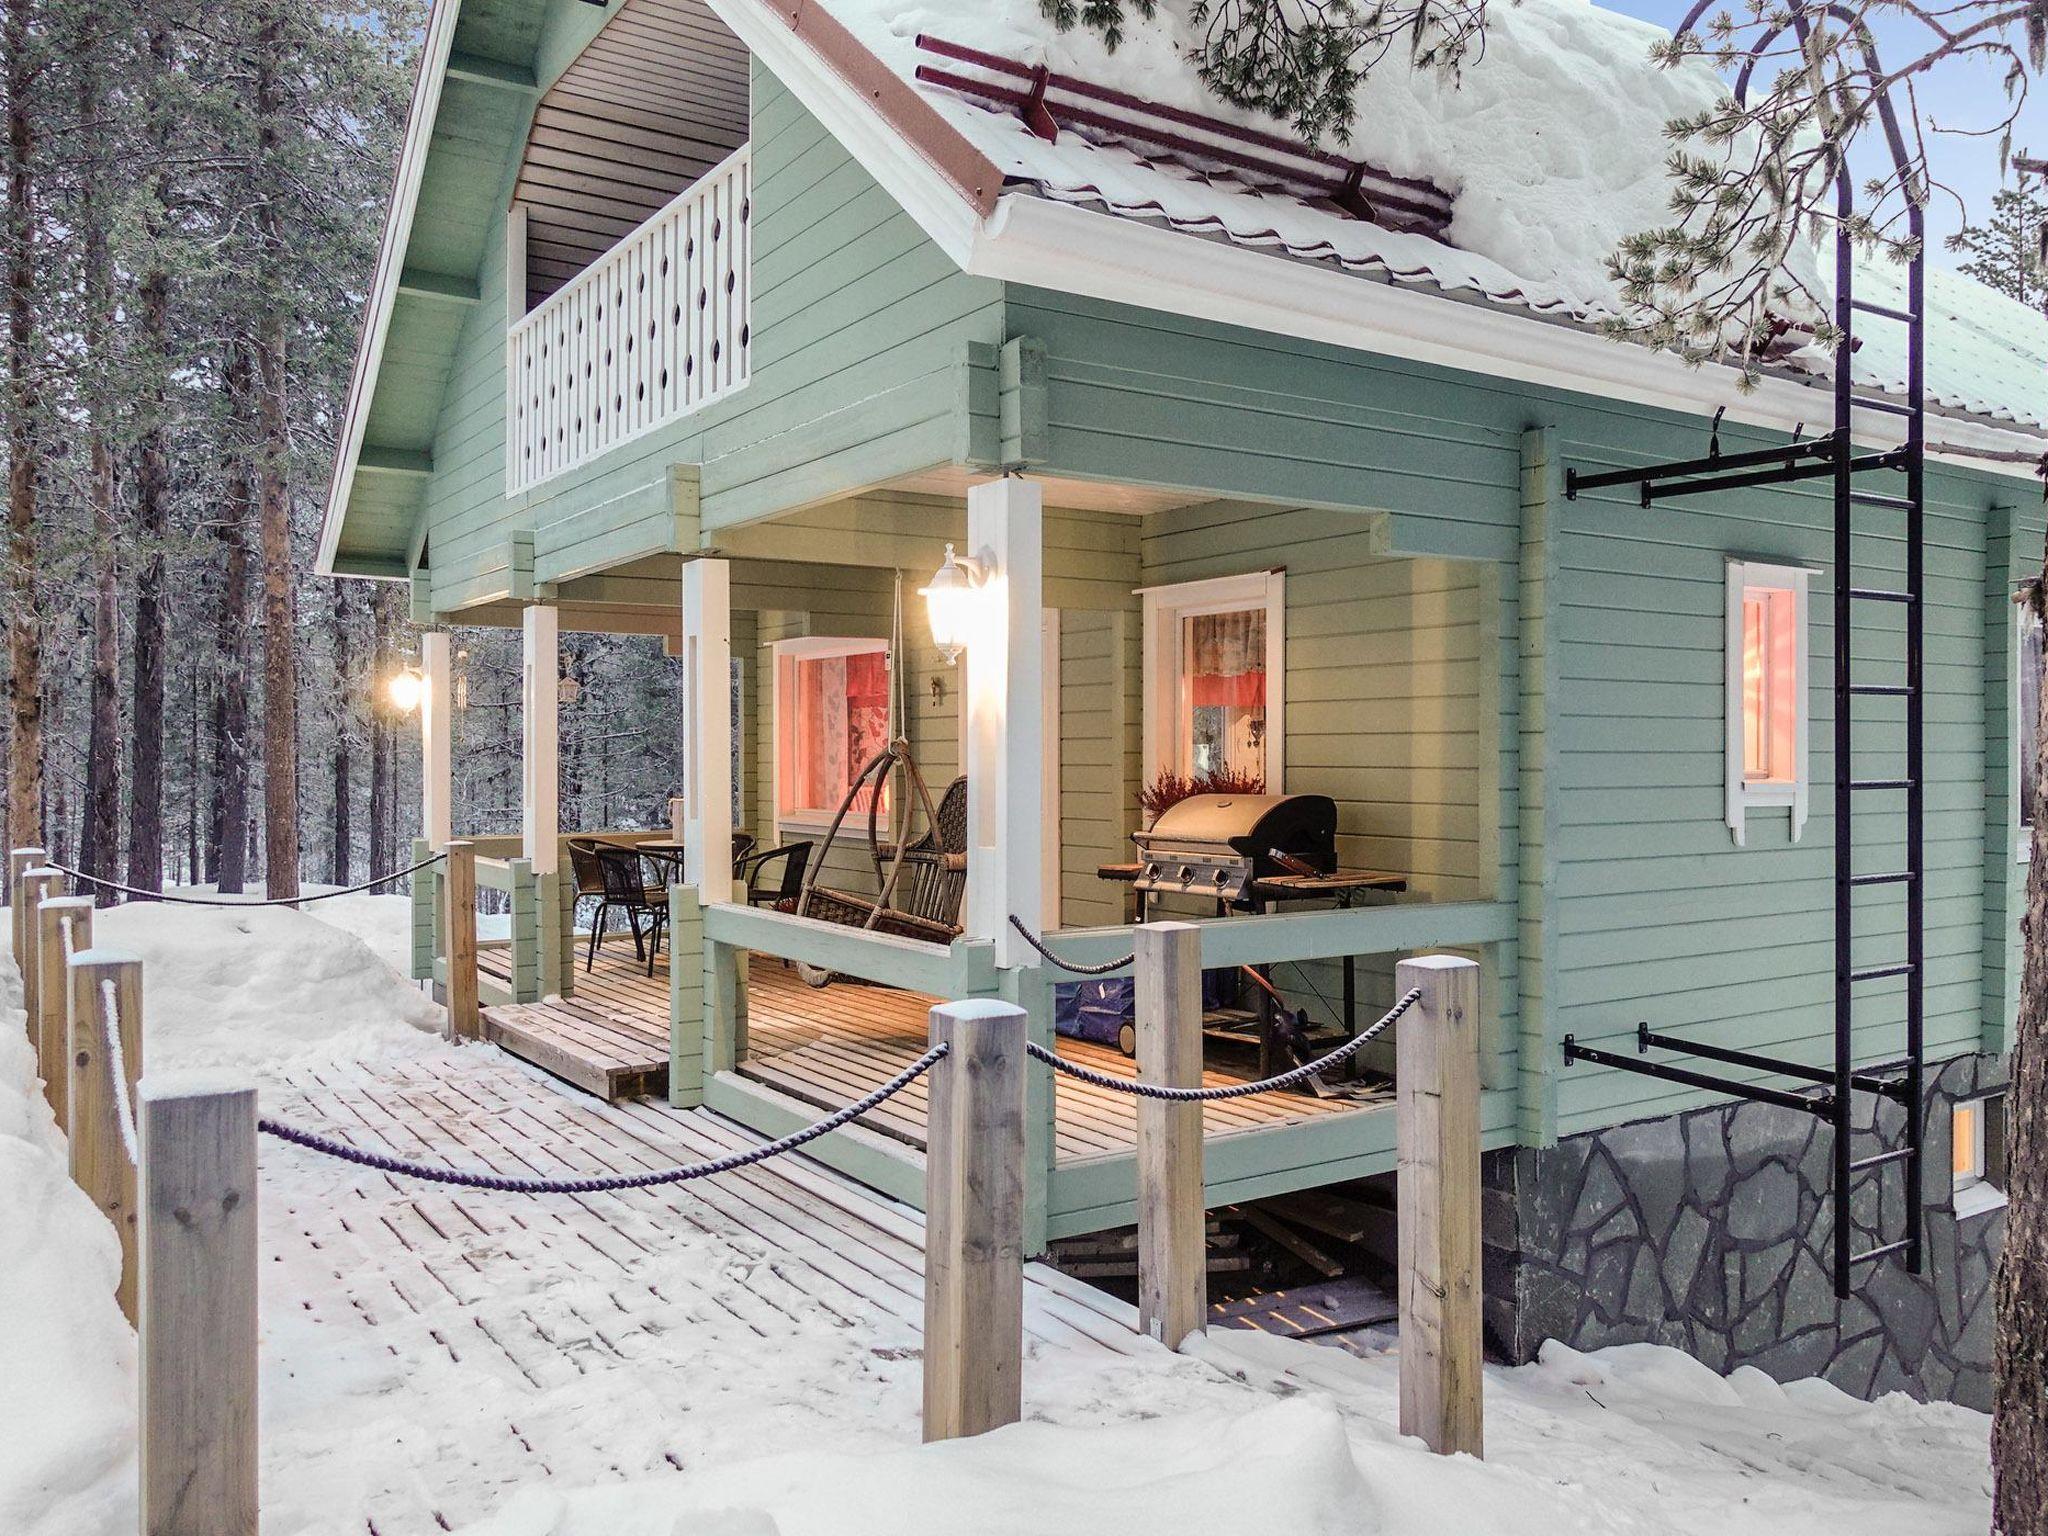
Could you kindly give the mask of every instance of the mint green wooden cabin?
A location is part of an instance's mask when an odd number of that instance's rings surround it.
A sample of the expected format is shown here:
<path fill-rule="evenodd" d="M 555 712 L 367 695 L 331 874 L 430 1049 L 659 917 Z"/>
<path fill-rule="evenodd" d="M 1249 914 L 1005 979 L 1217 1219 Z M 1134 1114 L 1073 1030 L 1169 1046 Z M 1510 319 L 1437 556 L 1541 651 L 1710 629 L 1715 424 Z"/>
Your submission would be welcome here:
<path fill-rule="evenodd" d="M 410 582 L 418 620 L 527 629 L 527 830 L 484 850 L 515 903 L 514 941 L 486 1002 L 520 1003 L 579 988 L 552 780 L 557 629 L 660 635 L 686 661 L 690 844 L 716 849 L 737 822 L 766 838 L 818 835 L 790 781 L 794 708 L 776 709 L 784 660 L 889 645 L 907 736 L 934 787 L 967 773 L 972 834 L 964 936 L 947 948 L 813 923 L 738 903 L 722 859 L 697 860 L 674 895 L 667 1094 L 779 1134 L 817 1111 L 750 1073 L 749 981 L 782 956 L 928 995 L 1012 997 L 1050 1042 L 1052 976 L 1007 927 L 1015 912 L 1078 961 L 1129 951 L 1124 891 L 1095 872 L 1127 856 L 1142 784 L 1186 747 L 1166 636 L 1204 601 L 1259 610 L 1273 642 L 1262 765 L 1270 785 L 1337 799 L 1343 862 L 1402 874 L 1407 890 L 1377 905 L 1220 919 L 1204 925 L 1204 964 L 1267 963 L 1326 990 L 1335 956 L 1363 956 L 1364 1016 L 1388 1002 L 1395 957 L 1450 948 L 1481 960 L 1495 1331 L 1521 1353 L 1538 1329 L 1584 1341 L 1657 1336 L 1720 1364 L 1771 1356 L 1794 1332 L 1792 1302 L 1733 1343 L 1745 1282 L 1717 1278 L 1739 1239 L 1711 1233 L 1688 1261 L 1709 1279 L 1644 1307 L 1604 1305 L 1593 1255 L 1631 1201 L 1584 1193 L 1588 1160 L 1666 1170 L 1696 1118 L 1730 1113 L 1713 1094 L 1563 1061 L 1560 1039 L 1632 1050 L 1638 1022 L 1714 1044 L 1824 1061 L 1832 990 L 1830 838 L 1828 745 L 1829 507 L 1822 492 L 1780 487 L 1647 511 L 1620 493 L 1565 500 L 1563 474 L 1698 455 L 1717 410 L 1728 451 L 1777 443 L 1826 415 L 1826 380 L 1774 371 L 1755 391 L 1488 295 L 1251 236 L 1226 208 L 1206 222 L 1113 205 L 1009 118 L 913 80 L 914 54 L 864 35 L 860 6 L 747 0 L 436 0 L 319 555 L 325 573 Z M 1959 1099 L 1996 1089 L 2014 998 L 2020 841 L 2015 776 L 2015 583 L 2039 563 L 2040 490 L 2009 462 L 2042 451 L 2042 319 L 1944 274 L 1930 367 L 1943 451 L 1929 474 L 1927 1052 Z M 1395 1160 L 1391 1110 L 1368 1104 L 1210 1130 L 1207 1182 L 1217 1204 L 1387 1173 Z M 1132 1155 L 1072 1144 L 1063 1082 L 1033 1080 L 1033 1244 L 1132 1220 Z M 1800 590 L 1801 695 L 1772 717 L 1801 761 L 1759 789 L 1729 743 L 1740 726 L 1743 583 Z M 938 653 L 917 594 L 954 544 L 1006 577 L 962 666 Z M 1968 1277 L 1944 1291 L 1936 1344 L 1880 1346 L 1920 1390 L 1968 1395 Z M 819 1144 L 821 1159 L 914 1204 L 923 1190 L 915 1141 L 854 1127 Z M 445 716 L 429 728 L 426 839 L 450 836 Z M 1817 1365 L 1862 1388 L 1861 1333 L 1837 1310 Z M 1757 1285 L 1792 1289 L 1810 1209 L 1773 1213 L 1792 1254 Z M 1629 1253 L 1672 1259 L 1671 1216 L 1636 1214 Z M 873 989 L 837 985 L 810 995 L 818 1035 Z M 1900 1019 L 1872 1012 L 1859 1060 L 1896 1056 Z M 421 974 L 438 964 L 422 898 Z"/>

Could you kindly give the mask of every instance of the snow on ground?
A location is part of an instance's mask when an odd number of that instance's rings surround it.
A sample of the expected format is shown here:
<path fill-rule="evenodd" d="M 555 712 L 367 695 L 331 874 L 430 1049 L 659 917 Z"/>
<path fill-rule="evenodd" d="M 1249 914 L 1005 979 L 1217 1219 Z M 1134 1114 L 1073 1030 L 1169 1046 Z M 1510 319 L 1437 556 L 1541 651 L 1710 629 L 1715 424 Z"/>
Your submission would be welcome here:
<path fill-rule="evenodd" d="M 140 957 L 144 965 L 144 1069 L 275 1065 L 317 1055 L 339 1060 L 434 1050 L 444 1012 L 397 970 L 391 911 L 407 912 L 406 898 L 368 895 L 338 898 L 299 909 L 254 906 L 219 908 L 163 903 L 135 903 L 100 910 L 95 917 L 95 944 Z M 327 907 L 345 907 L 340 926 L 319 916 Z"/>
<path fill-rule="evenodd" d="M 91 1536 L 134 1528 L 135 1339 L 112 1299 L 121 1261 L 115 1233 L 68 1177 L 66 1154 L 39 1086 L 26 1033 L 19 978 L 6 952 L 0 949 L 0 1320 L 0 1527 L 8 1536 Z"/>
<path fill-rule="evenodd" d="M 1967 1410 L 1894 1397 L 1866 1405 L 1817 1380 L 1783 1388 L 1748 1367 L 1725 1380 L 1675 1350 L 1637 1344 L 1586 1355 L 1551 1345 L 1538 1365 L 1487 1372 L 1487 1460 L 1436 1457 L 1395 1433 L 1398 1364 L 1257 1334 L 1212 1334 L 1191 1359 L 1156 1358 L 1142 1404 L 1118 1392 L 1130 1362 L 1079 1378 L 1040 1358 L 1026 1362 L 1026 1422 L 975 1441 L 916 1448 L 907 1424 L 893 1449 L 850 1452 L 821 1439 L 771 1455 L 665 1479 L 576 1492 L 536 1485 L 463 1536 L 1041 1536 L 1236 1536 L 1281 1531 L 1293 1536 L 1744 1536 L 1921 1536 L 1983 1532 L 1988 1522 L 1987 1419 Z"/>
<path fill-rule="evenodd" d="M 955 1536 L 1184 1536 L 1185 1532 L 1384 1536 L 1748 1536 L 1957 1536 L 1988 1525 L 1987 1419 L 1898 1397 L 1863 1405 L 1816 1381 L 1782 1388 L 1749 1369 L 1724 1379 L 1676 1352 L 1642 1345 L 1583 1355 L 1553 1346 L 1537 1366 L 1487 1372 L 1488 1460 L 1437 1459 L 1395 1434 L 1397 1363 L 1251 1334 L 1214 1335 L 1185 1357 L 1144 1346 L 1132 1357 L 1034 1342 L 1024 1365 L 1026 1422 L 976 1442 L 919 1447 L 917 1337 L 901 1317 L 828 1314 L 784 1273 L 782 1259 L 705 1191 L 558 1203 L 417 1189 L 266 1144 L 264 1162 L 264 1477 L 267 1536 L 430 1536 L 441 1504 L 463 1510 L 469 1536 Z M 25 1536 L 98 1536 L 132 1524 L 134 1343 L 110 1303 L 113 1238 L 67 1182 L 31 1075 L 11 969 L 0 967 L 0 1411 L 0 1530 Z M 101 937 L 144 955 L 150 1064 L 242 1063 L 264 1083 L 266 1102 L 352 1058 L 403 1070 L 450 1106 L 456 1127 L 491 1124 L 476 1090 L 533 1075 L 485 1047 L 456 1050 L 427 1035 L 439 1012 L 388 965 L 398 898 L 374 897 L 322 921 L 319 908 L 211 912 L 151 905 L 101 914 Z M 420 1257 L 438 1242 L 449 1261 L 431 1272 Z M 524 1133 L 545 1146 L 549 1125 L 528 1119 Z M 414 1267 L 368 1273 L 395 1253 Z"/>

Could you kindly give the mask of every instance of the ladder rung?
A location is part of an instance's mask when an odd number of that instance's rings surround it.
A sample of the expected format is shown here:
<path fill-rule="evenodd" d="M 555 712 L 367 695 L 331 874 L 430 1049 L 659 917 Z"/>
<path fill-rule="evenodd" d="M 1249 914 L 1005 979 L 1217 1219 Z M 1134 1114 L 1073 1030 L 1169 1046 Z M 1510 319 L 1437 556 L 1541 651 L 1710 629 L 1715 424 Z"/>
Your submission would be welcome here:
<path fill-rule="evenodd" d="M 1904 322 L 1911 322 L 1919 317 L 1915 312 L 1881 304 L 1874 301 L 1851 296 L 1852 307 L 1859 310 L 1886 318 Z"/>
<path fill-rule="evenodd" d="M 1871 886 L 1908 883 L 1916 877 L 1910 872 L 1888 872 L 1884 873 L 1854 875 L 1850 880 L 1851 886 Z"/>
<path fill-rule="evenodd" d="M 1888 589 L 1851 587 L 1849 591 L 1850 597 L 1854 599 L 1903 603 L 1912 603 L 1915 599 L 1911 593 Z"/>
<path fill-rule="evenodd" d="M 1851 684 L 1848 690 L 1851 694 L 1865 696 L 1910 696 L 1914 690 L 1908 685 Z"/>
<path fill-rule="evenodd" d="M 1867 1250 L 1851 1254 L 1849 1261 L 1853 1264 L 1869 1262 L 1892 1253 L 1903 1251 L 1911 1246 L 1911 1239 L 1902 1239 Z"/>
<path fill-rule="evenodd" d="M 1854 780 L 1850 782 L 1849 788 L 1856 791 L 1871 791 L 1904 790 L 1912 788 L 1914 781 L 1910 779 L 1875 779 L 1871 780 Z"/>
<path fill-rule="evenodd" d="M 1912 1147 L 1901 1147 L 1853 1161 L 1849 1165 L 1852 1172 L 1865 1170 L 1910 1158 L 1919 1149 Z"/>
<path fill-rule="evenodd" d="M 1911 974 L 1915 967 L 1910 961 L 1893 965 L 1849 971 L 1849 980 L 1853 983 Z"/>
<path fill-rule="evenodd" d="M 1898 416 L 1913 416 L 1917 410 L 1912 404 L 1871 397 L 1852 397 L 1851 404 L 1853 408 L 1870 410 Z"/>
<path fill-rule="evenodd" d="M 1851 501 L 1856 504 L 1901 511 L 1911 511 L 1914 504 L 1910 498 L 1887 493 L 1860 491 L 1851 491 L 1850 496 Z"/>

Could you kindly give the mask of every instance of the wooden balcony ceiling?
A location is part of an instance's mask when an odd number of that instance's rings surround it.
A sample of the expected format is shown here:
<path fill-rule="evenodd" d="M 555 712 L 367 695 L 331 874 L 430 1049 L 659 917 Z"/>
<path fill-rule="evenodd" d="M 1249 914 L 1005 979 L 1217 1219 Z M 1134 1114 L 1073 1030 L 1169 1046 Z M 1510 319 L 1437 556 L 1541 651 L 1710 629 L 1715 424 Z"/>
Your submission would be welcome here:
<path fill-rule="evenodd" d="M 535 110 L 513 196 L 527 207 L 528 304 L 538 304 L 744 142 L 748 136 L 749 58 L 745 48 L 701 0 L 628 0 L 542 97 Z"/>

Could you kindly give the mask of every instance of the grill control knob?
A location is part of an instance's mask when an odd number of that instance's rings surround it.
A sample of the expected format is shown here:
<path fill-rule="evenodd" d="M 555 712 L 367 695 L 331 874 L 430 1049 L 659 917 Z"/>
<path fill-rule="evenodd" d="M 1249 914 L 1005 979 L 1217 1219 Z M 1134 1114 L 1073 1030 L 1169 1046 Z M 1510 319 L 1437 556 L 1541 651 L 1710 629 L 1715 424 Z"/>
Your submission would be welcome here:
<path fill-rule="evenodd" d="M 1179 871 L 1179 883 L 1185 887 L 1192 884 L 1195 872 L 1191 865 L 1182 865 Z"/>
<path fill-rule="evenodd" d="M 1227 886 L 1230 881 L 1230 875 L 1228 869 L 1218 868 L 1214 877 L 1215 883 L 1219 888 Z"/>
<path fill-rule="evenodd" d="M 1145 868 L 1145 878 L 1149 880 L 1156 880 L 1160 874 L 1160 866 L 1156 862 L 1148 862 Z"/>

